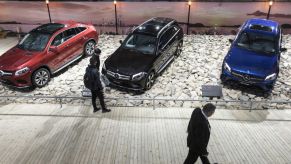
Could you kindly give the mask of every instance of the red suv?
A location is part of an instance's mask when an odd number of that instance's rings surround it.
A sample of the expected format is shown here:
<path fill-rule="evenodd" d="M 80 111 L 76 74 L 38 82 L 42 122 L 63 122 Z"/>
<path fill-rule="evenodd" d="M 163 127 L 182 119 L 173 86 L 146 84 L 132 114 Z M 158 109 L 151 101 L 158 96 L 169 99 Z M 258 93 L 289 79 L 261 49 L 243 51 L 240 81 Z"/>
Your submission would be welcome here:
<path fill-rule="evenodd" d="M 2 83 L 20 88 L 31 87 L 29 86 L 41 87 L 45 86 L 49 81 L 51 76 L 75 61 L 79 59 L 84 55 L 92 55 L 94 52 L 95 46 L 98 40 L 98 34 L 93 25 L 84 24 L 71 21 L 70 22 L 52 23 L 42 25 L 31 31 L 14 47 L 3 54 L 0 58 L 0 79 Z"/>

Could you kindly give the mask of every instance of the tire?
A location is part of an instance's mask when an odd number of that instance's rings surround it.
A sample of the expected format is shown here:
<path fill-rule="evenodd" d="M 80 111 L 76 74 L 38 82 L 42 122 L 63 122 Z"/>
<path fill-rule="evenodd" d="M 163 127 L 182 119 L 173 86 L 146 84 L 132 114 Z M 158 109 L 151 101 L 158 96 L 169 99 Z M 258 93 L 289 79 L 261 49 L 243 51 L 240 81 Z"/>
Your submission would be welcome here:
<path fill-rule="evenodd" d="M 144 90 L 148 90 L 151 89 L 155 81 L 155 74 L 152 70 L 147 76 L 146 78 L 146 82 L 144 88 Z"/>
<path fill-rule="evenodd" d="M 35 87 L 39 87 L 39 88 L 43 87 L 48 84 L 48 83 L 50 80 L 50 72 L 45 68 L 41 68 L 37 70 L 33 73 L 32 78 L 32 82 Z"/>
<path fill-rule="evenodd" d="M 84 56 L 92 56 L 94 54 L 95 46 L 96 45 L 95 41 L 91 40 L 92 41 L 87 42 L 84 47 Z"/>
<path fill-rule="evenodd" d="M 180 56 L 181 52 L 182 54 L 183 45 L 183 41 L 180 41 L 178 44 L 178 46 L 176 50 L 175 55 L 176 57 Z"/>

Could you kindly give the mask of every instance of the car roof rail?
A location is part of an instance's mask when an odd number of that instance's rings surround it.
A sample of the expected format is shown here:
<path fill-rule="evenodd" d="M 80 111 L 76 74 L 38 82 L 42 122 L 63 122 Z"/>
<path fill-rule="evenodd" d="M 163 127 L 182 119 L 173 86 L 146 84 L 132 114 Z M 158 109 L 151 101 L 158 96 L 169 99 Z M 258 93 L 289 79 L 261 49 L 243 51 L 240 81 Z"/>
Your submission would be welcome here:
<path fill-rule="evenodd" d="M 161 29 L 158 34 L 157 37 L 159 37 L 159 36 L 164 30 L 172 25 L 175 21 L 176 20 L 173 20 L 170 22 Z"/>
<path fill-rule="evenodd" d="M 134 31 L 148 22 L 155 19 L 156 18 L 158 17 L 153 17 L 155 18 L 152 18 L 144 22 L 132 30 L 133 31 Z"/>

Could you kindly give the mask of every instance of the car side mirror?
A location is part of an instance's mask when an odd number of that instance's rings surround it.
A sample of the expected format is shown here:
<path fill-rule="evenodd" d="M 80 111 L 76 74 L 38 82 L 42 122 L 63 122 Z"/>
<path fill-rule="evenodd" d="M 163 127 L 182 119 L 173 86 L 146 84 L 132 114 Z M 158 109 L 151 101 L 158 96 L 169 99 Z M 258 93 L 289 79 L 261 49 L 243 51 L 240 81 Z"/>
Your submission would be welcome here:
<path fill-rule="evenodd" d="M 280 51 L 282 52 L 286 52 L 287 50 L 287 48 L 281 48 Z"/>
<path fill-rule="evenodd" d="M 119 43 L 122 44 L 124 42 L 121 40 L 119 40 Z"/>
<path fill-rule="evenodd" d="M 229 42 L 232 43 L 233 41 L 233 39 L 229 39 Z"/>
<path fill-rule="evenodd" d="M 50 46 L 49 51 L 54 52 L 54 53 L 58 52 L 58 48 L 55 46 Z"/>

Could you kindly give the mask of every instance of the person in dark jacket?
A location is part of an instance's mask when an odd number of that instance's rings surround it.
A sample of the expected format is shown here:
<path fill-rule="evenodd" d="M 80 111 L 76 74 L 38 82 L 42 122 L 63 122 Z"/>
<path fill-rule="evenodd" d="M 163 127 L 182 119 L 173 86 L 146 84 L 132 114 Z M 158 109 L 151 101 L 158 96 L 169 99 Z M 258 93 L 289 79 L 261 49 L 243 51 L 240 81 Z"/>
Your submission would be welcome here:
<path fill-rule="evenodd" d="M 207 156 L 208 156 L 207 147 L 209 141 L 210 135 L 210 130 L 211 128 L 208 119 L 208 117 L 212 116 L 215 111 L 215 107 L 216 108 L 213 104 L 209 103 L 202 108 L 204 109 L 197 108 L 193 111 L 189 122 L 187 130 L 188 134 L 187 141 L 187 145 L 189 148 L 189 152 L 184 164 L 194 164 L 197 160 L 199 156 L 203 164 L 210 164 L 210 163 Z"/>
<path fill-rule="evenodd" d="M 100 58 L 101 50 L 98 48 L 97 47 L 94 51 L 94 54 L 91 56 L 96 60 L 96 64 L 95 65 L 98 70 L 100 69 Z"/>
<path fill-rule="evenodd" d="M 89 71 L 90 71 L 90 76 L 92 77 L 93 81 L 93 82 L 91 90 L 92 98 L 92 104 L 94 109 L 93 111 L 94 113 L 100 110 L 96 105 L 96 99 L 98 96 L 102 110 L 102 113 L 109 112 L 112 110 L 106 108 L 104 100 L 104 96 L 102 83 L 101 83 L 99 70 L 96 68 L 96 64 L 97 62 L 96 58 L 91 57 L 90 60 L 90 65 L 86 68 L 86 72 Z"/>

